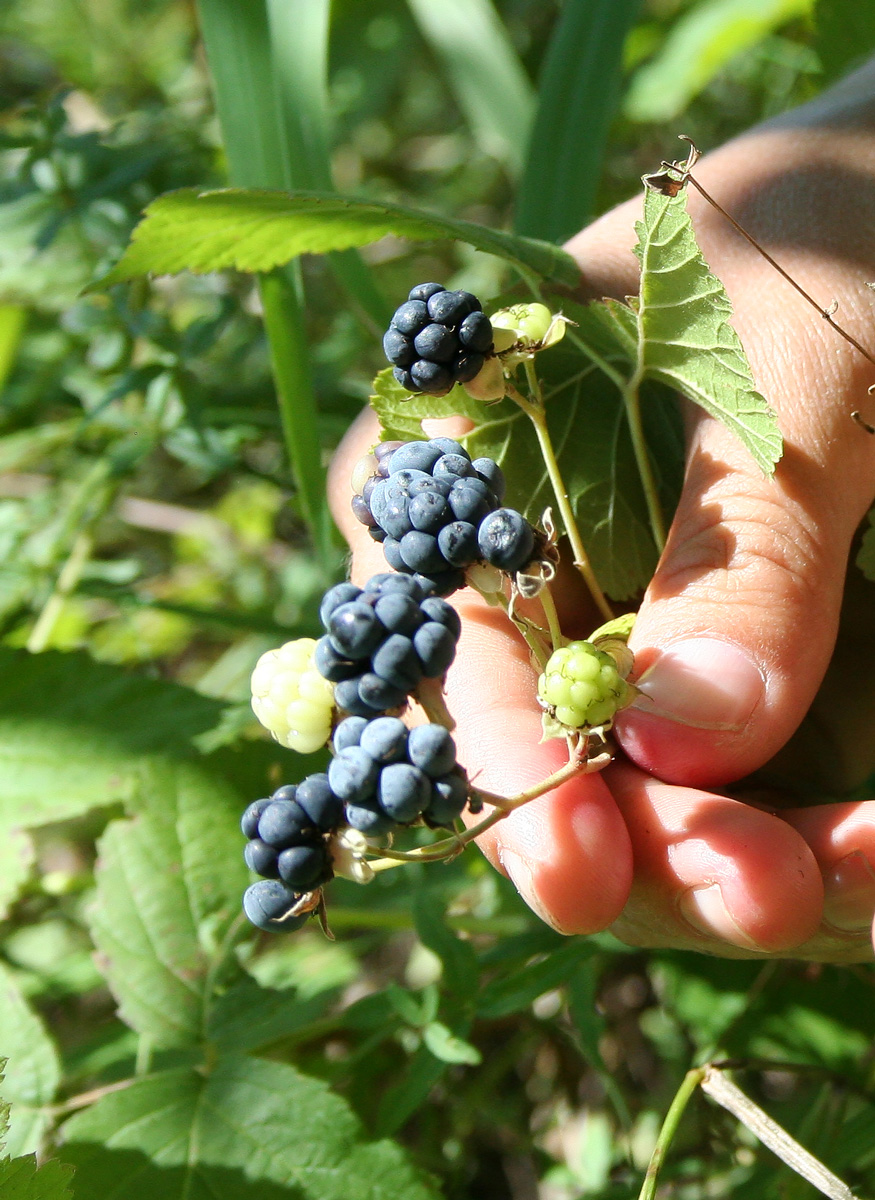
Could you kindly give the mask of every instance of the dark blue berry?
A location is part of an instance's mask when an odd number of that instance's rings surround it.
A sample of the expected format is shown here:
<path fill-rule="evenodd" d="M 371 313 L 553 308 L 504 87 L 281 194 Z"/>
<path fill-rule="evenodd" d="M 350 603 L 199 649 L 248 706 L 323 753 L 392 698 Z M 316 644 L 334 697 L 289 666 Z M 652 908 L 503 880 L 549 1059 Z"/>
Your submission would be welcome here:
<path fill-rule="evenodd" d="M 357 675 L 356 677 L 343 680 L 336 684 L 334 694 L 335 702 L 340 709 L 353 715 L 369 718 L 374 715 L 374 708 L 363 701 L 359 693 L 359 687 L 361 676 Z"/>
<path fill-rule="evenodd" d="M 384 335 L 382 344 L 384 353 L 389 362 L 401 368 L 409 367 L 416 360 L 417 355 L 412 338 L 401 332 L 396 328 L 390 328 Z"/>
<path fill-rule="evenodd" d="M 355 600 L 340 605 L 332 612 L 328 622 L 328 633 L 332 647 L 341 655 L 353 660 L 359 660 L 367 657 L 379 643 L 383 634 L 383 630 L 372 607 L 363 601 Z"/>
<path fill-rule="evenodd" d="M 437 678 L 443 675 L 455 657 L 457 639 L 444 624 L 428 621 L 414 634 L 413 643 L 423 668 L 423 672 L 427 678 Z"/>
<path fill-rule="evenodd" d="M 428 777 L 416 767 L 408 763 L 399 762 L 384 767 L 379 776 L 377 795 L 380 808 L 390 817 L 399 824 L 406 824 L 415 820 L 426 809 L 431 797 L 431 786 Z"/>
<path fill-rule="evenodd" d="M 458 613 L 454 607 L 441 598 L 435 596 L 426 598 L 421 604 L 420 609 L 428 620 L 442 624 L 449 629 L 455 639 L 459 638 L 461 631 L 461 620 Z"/>
<path fill-rule="evenodd" d="M 369 723 L 368 718 L 359 716 L 349 716 L 339 723 L 333 734 L 332 743 L 335 753 L 339 753 L 349 746 L 355 746 L 359 745 L 362 733 Z"/>
<path fill-rule="evenodd" d="M 367 672 L 360 677 L 358 687 L 360 699 L 375 713 L 382 712 L 399 707 L 406 701 L 407 692 L 405 688 L 394 686 L 374 672 Z"/>
<path fill-rule="evenodd" d="M 457 291 L 444 291 L 429 298 L 427 305 L 428 314 L 432 321 L 447 325 L 457 325 L 473 310 L 472 303 L 474 307 L 479 307 L 478 301 L 468 293 Z"/>
<path fill-rule="evenodd" d="M 258 822 L 258 837 L 270 846 L 280 849 L 312 838 L 314 830 L 313 823 L 296 801 L 284 800 L 274 800 L 266 809 Z"/>
<path fill-rule="evenodd" d="M 456 358 L 453 363 L 453 377 L 456 383 L 465 383 L 474 379 L 481 371 L 485 362 L 484 355 L 477 353 L 469 352 Z"/>
<path fill-rule="evenodd" d="M 296 801 L 317 829 L 324 833 L 330 832 L 338 826 L 342 817 L 342 803 L 332 790 L 326 773 L 318 772 L 307 777 L 297 786 Z M 353 717 L 347 720 L 362 720 Z M 334 745 L 336 749 L 336 734 Z"/>
<path fill-rule="evenodd" d="M 297 846 L 286 849 L 279 856 L 277 865 L 280 876 L 287 886 L 298 892 L 306 892 L 323 883 L 327 882 L 331 875 L 326 849 L 323 843 L 317 846 Z"/>
<path fill-rule="evenodd" d="M 412 441 L 402 445 L 394 451 L 389 460 L 389 467 L 390 475 L 401 470 L 412 469 L 428 473 L 436 460 L 440 457 L 441 451 L 429 441 Z"/>
<path fill-rule="evenodd" d="M 360 665 L 337 652 L 327 634 L 317 641 L 313 656 L 313 662 L 320 674 L 326 679 L 336 684 L 343 680 L 347 680 L 360 672 Z"/>
<path fill-rule="evenodd" d="M 357 803 L 373 793 L 378 773 L 378 766 L 360 746 L 349 746 L 330 761 L 328 768 L 328 779 L 333 793 L 346 803 Z"/>
<path fill-rule="evenodd" d="M 244 850 L 244 859 L 247 866 L 250 870 L 266 878 L 277 878 L 279 874 L 277 864 L 279 851 L 259 838 L 254 838 L 248 842 Z"/>
<path fill-rule="evenodd" d="M 517 571 L 531 559 L 534 547 L 534 531 L 523 516 L 514 509 L 502 508 L 495 511 L 481 521 L 478 531 L 478 541 L 482 557 L 492 565 L 508 572 Z"/>
<path fill-rule="evenodd" d="M 286 915 L 295 904 L 297 899 L 293 892 L 278 880 L 260 880 L 246 889 L 243 898 L 244 912 L 251 923 L 260 929 L 271 932 L 289 932 L 301 927 L 306 920 L 306 915 L 294 917 Z"/>
<path fill-rule="evenodd" d="M 262 814 L 272 801 L 269 797 L 253 801 L 245 811 L 241 819 L 241 828 L 244 835 L 247 839 L 257 838 L 258 822 Z"/>
<path fill-rule="evenodd" d="M 471 313 L 463 319 L 458 329 L 458 337 L 461 344 L 468 350 L 481 354 L 485 354 L 492 348 L 493 340 L 493 332 L 490 319 L 481 311 Z"/>
<path fill-rule="evenodd" d="M 415 286 L 409 293 L 408 299 L 426 302 L 435 294 L 446 290 L 444 285 L 434 282 L 427 282 Z"/>
<path fill-rule="evenodd" d="M 452 373 L 448 368 L 438 363 L 420 359 L 410 368 L 410 376 L 414 385 L 414 390 L 433 395 L 443 394 L 449 391 L 453 385 Z"/>
<path fill-rule="evenodd" d="M 423 491 L 410 498 L 408 510 L 408 517 L 412 528 L 431 534 L 437 534 L 442 527 L 452 518 L 452 513 L 445 497 L 437 491 Z"/>
<path fill-rule="evenodd" d="M 392 372 L 395 381 L 402 387 L 408 391 L 413 392 L 420 390 L 414 380 L 410 371 L 404 368 L 398 366 L 394 366 Z M 388 472 L 381 472 L 385 474 Z"/>
<path fill-rule="evenodd" d="M 328 589 L 323 596 L 320 606 L 319 615 L 323 627 L 327 630 L 329 619 L 334 610 L 342 604 L 358 599 L 362 590 L 349 582 L 344 582 L 335 585 Z"/>
<path fill-rule="evenodd" d="M 438 547 L 437 540 L 433 535 L 416 530 L 407 533 L 400 539 L 399 546 L 400 555 L 405 567 L 411 571 L 427 574 L 444 569 L 446 565 Z"/>
<path fill-rule="evenodd" d="M 425 302 L 418 300 L 404 302 L 394 313 L 390 324 L 391 328 L 404 335 L 414 336 L 432 320 Z"/>
<path fill-rule="evenodd" d="M 454 332 L 442 324 L 433 323 L 426 326 L 414 339 L 415 357 L 435 363 L 450 363 L 459 350 L 459 342 Z"/>
<path fill-rule="evenodd" d="M 462 769 L 457 767 L 442 778 L 432 781 L 431 795 L 429 803 L 423 814 L 424 819 L 429 826 L 452 826 L 463 810 L 468 798 L 468 781 Z"/>
<path fill-rule="evenodd" d="M 376 616 L 389 632 L 395 634 L 411 635 L 423 623 L 424 618 L 419 605 L 412 597 L 401 592 L 390 592 L 378 598 L 375 608 Z"/>
<path fill-rule="evenodd" d="M 362 735 L 360 744 L 362 749 L 376 762 L 383 766 L 390 763 L 404 760 L 408 735 L 408 729 L 400 719 L 395 717 L 378 717 L 371 721 Z"/>
<path fill-rule="evenodd" d="M 431 723 L 414 727 L 409 733 L 407 745 L 407 756 L 410 763 L 417 767 L 432 779 L 437 779 L 453 769 L 456 762 L 456 749 L 455 744 L 449 732 L 444 726 Z"/>
<path fill-rule="evenodd" d="M 439 549 L 446 562 L 455 567 L 465 568 L 473 564 L 480 556 L 476 527 L 472 523 L 461 521 L 454 521 L 443 527 L 437 535 Z"/>
<path fill-rule="evenodd" d="M 503 500 L 506 490 L 506 481 L 502 470 L 494 460 L 485 457 L 476 459 L 472 464 L 478 475 L 487 485 L 500 504 Z"/>
<path fill-rule="evenodd" d="M 392 686 L 403 690 L 405 694 L 417 686 L 423 674 L 420 662 L 411 639 L 403 634 L 391 634 L 375 652 L 372 659 L 373 671 L 382 679 Z"/>

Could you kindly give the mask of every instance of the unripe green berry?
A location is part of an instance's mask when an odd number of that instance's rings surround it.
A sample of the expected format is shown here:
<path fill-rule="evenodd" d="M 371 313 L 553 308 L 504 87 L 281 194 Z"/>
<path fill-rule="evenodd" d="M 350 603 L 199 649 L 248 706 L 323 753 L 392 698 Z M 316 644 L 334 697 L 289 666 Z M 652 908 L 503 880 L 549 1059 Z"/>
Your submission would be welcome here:
<path fill-rule="evenodd" d="M 587 641 L 575 641 L 555 651 L 548 661 L 539 679 L 538 692 L 539 700 L 561 725 L 572 729 L 595 728 L 611 721 L 617 710 L 629 702 L 632 690 L 622 677 L 613 658 Z"/>
<path fill-rule="evenodd" d="M 316 644 L 315 639 L 301 638 L 262 655 L 253 672 L 251 682 L 253 711 L 259 721 L 281 745 L 303 754 L 312 753 L 326 744 L 330 736 L 334 707 L 333 685 L 320 674 L 313 663 L 313 654 Z"/>

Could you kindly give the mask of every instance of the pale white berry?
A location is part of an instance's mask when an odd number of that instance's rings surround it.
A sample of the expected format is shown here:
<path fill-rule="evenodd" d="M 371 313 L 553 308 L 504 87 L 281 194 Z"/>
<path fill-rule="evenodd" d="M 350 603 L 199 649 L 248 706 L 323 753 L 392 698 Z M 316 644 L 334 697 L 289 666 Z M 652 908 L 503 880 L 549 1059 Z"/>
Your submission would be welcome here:
<path fill-rule="evenodd" d="M 320 674 L 313 663 L 313 653 L 317 644 L 314 639 L 301 638 L 266 653 L 258 660 L 251 678 L 252 708 L 258 720 L 281 745 L 303 754 L 312 753 L 326 744 L 330 736 L 334 707 L 333 685 Z"/>

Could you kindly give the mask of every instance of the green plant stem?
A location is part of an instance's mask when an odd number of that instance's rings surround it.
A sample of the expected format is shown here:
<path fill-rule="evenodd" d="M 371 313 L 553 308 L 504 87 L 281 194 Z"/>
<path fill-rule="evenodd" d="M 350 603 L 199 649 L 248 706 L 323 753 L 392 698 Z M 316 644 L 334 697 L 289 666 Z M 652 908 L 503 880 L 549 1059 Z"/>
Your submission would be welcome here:
<path fill-rule="evenodd" d="M 571 544 L 575 562 L 600 612 L 607 621 L 613 618 L 613 612 L 601 588 L 591 565 L 580 535 L 552 443 L 543 404 L 540 398 L 540 388 L 532 363 L 526 362 L 525 366 L 527 377 L 534 399 L 527 399 L 511 384 L 507 384 L 507 394 L 523 410 L 533 425 L 565 530 Z"/>
<path fill-rule="evenodd" d="M 297 487 L 300 510 L 315 545 L 328 556 L 331 550 L 331 529 L 324 500 L 325 479 L 318 433 L 318 411 L 311 378 L 303 317 L 296 287 L 285 271 L 277 270 L 261 276 L 259 283 L 284 439 Z"/>
<path fill-rule="evenodd" d="M 690 1069 L 685 1076 L 670 1106 L 662 1125 L 650 1160 L 639 1196 L 639 1200 L 654 1200 L 660 1172 L 669 1148 L 674 1138 L 687 1105 L 697 1087 L 700 1086 L 707 1073 L 707 1066 Z"/>
<path fill-rule="evenodd" d="M 666 541 L 666 529 L 651 460 L 647 447 L 641 417 L 639 388 L 641 380 L 641 371 L 640 366 L 633 375 L 621 388 L 622 397 L 626 412 L 636 463 L 645 497 L 651 530 L 658 552 L 662 554 Z"/>
<path fill-rule="evenodd" d="M 32 653 L 40 653 L 46 649 L 50 641 L 66 601 L 76 587 L 93 549 L 93 537 L 90 532 L 82 530 L 76 538 L 69 556 L 58 574 L 55 584 L 31 631 L 25 647 Z"/>
<path fill-rule="evenodd" d="M 564 640 L 561 630 L 557 611 L 550 587 L 547 583 L 543 588 L 539 596 L 551 635 L 552 647 L 554 651 L 562 646 Z"/>
<path fill-rule="evenodd" d="M 408 852 L 387 850 L 380 850 L 381 857 L 368 863 L 374 872 L 388 869 L 400 862 L 422 862 L 441 861 L 454 856 L 468 844 L 516 809 L 550 791 L 578 775 L 590 773 L 603 765 L 576 758 L 539 783 L 510 799 L 477 789 L 472 789 L 485 803 L 493 806 L 493 810 L 486 818 L 461 833 L 428 846 Z"/>

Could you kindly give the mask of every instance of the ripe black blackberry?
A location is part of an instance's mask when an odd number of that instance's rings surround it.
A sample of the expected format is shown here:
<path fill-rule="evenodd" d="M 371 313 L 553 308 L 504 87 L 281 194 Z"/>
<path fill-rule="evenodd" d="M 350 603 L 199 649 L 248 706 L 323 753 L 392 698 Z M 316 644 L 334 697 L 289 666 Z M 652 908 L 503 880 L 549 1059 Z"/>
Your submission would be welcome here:
<path fill-rule="evenodd" d="M 381 444 L 354 472 L 353 483 L 362 490 L 352 498 L 353 514 L 383 546 L 385 558 L 394 570 L 426 578 L 442 596 L 464 585 L 464 571 L 477 562 L 485 562 L 511 574 L 521 568 L 534 556 L 536 540 L 533 528 L 517 510 L 500 507 L 506 489 L 502 469 L 490 458 L 473 460 L 459 443 L 444 437 L 423 441 Z M 393 449 L 379 454 L 384 445 Z"/>
<path fill-rule="evenodd" d="M 322 676 L 335 684 L 335 703 L 344 711 L 362 717 L 371 717 L 402 705 L 423 679 L 441 678 L 454 658 L 461 626 L 459 616 L 451 606 L 433 594 L 430 585 L 414 576 L 385 573 L 372 577 L 362 590 L 349 583 L 336 585 L 325 594 L 319 614 L 327 634 L 315 645 L 314 664 Z"/>
<path fill-rule="evenodd" d="M 338 726 L 334 736 L 335 756 L 328 767 L 328 779 L 334 792 L 344 800 L 346 823 L 367 836 L 382 835 L 399 826 L 405 826 L 421 821 L 431 827 L 452 826 L 468 802 L 468 785 L 466 773 L 457 763 L 455 743 L 443 725 L 425 724 L 409 730 L 397 717 L 383 716 L 366 721 L 356 717 L 349 717 Z"/>
<path fill-rule="evenodd" d="M 469 382 L 478 374 L 493 346 L 492 326 L 476 296 L 464 291 L 451 291 L 436 283 L 425 283 L 412 288 L 407 299 L 395 312 L 383 340 L 384 353 L 391 364 L 396 381 L 409 391 L 443 396 L 457 383 Z"/>

